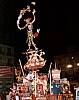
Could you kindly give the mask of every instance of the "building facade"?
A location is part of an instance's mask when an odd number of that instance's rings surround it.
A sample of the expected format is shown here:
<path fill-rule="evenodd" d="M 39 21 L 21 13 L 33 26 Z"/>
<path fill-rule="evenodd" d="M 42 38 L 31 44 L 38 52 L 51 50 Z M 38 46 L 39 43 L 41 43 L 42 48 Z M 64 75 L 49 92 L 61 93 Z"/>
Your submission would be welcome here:
<path fill-rule="evenodd" d="M 0 65 L 3 66 L 10 66 L 14 64 L 14 47 L 13 47 L 6 45 L 0 44 Z"/>
<path fill-rule="evenodd" d="M 54 56 L 54 60 L 56 63 L 57 68 L 61 69 L 61 78 L 66 78 L 72 83 L 70 84 L 75 84 L 79 83 L 79 74 L 78 76 L 79 72 L 79 52 L 75 52 L 71 53 L 67 53 L 62 55 Z"/>
<path fill-rule="evenodd" d="M 8 91 L 8 90 L 11 86 L 14 81 L 14 58 L 15 60 L 14 53 L 14 47 L 8 45 L 0 44 L 0 93 L 2 93 L 6 91 Z"/>

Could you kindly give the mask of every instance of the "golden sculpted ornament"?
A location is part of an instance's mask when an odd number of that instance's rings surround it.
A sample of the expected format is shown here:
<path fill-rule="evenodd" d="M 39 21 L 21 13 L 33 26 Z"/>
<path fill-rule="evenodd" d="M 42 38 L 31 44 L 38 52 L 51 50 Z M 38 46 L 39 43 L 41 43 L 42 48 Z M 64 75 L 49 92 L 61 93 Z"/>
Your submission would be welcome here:
<path fill-rule="evenodd" d="M 43 67 L 44 66 L 46 62 L 42 56 L 45 54 L 42 50 L 40 52 L 36 51 L 32 51 L 28 52 L 28 60 L 26 64 L 24 65 L 24 69 L 36 70 Z M 39 53 L 40 53 L 40 54 L 39 55 Z"/>

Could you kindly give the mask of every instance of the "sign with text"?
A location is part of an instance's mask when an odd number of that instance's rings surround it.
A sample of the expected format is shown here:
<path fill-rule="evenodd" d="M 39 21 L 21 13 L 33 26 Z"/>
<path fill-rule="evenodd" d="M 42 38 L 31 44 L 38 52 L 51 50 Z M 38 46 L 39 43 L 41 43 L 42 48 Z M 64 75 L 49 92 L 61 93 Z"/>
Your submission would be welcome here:
<path fill-rule="evenodd" d="M 60 73 L 61 71 L 57 69 L 53 69 L 55 70 L 52 70 L 52 76 L 53 80 L 60 80 Z"/>
<path fill-rule="evenodd" d="M 77 88 L 76 89 L 76 100 L 79 100 L 79 87 Z"/>

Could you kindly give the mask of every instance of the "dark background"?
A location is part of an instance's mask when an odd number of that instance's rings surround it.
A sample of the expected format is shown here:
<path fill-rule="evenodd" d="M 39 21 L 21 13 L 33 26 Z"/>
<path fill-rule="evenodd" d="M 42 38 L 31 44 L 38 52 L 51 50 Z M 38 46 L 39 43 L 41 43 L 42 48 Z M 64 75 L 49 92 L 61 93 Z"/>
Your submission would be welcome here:
<path fill-rule="evenodd" d="M 35 8 L 37 12 L 36 13 L 36 23 L 34 27 L 35 28 L 39 28 L 41 29 L 39 37 L 36 39 L 38 48 L 42 48 L 46 53 L 46 55 L 48 59 L 52 59 L 53 56 L 56 55 L 67 53 L 69 49 L 68 49 L 69 47 L 71 52 L 73 51 L 75 52 L 79 50 L 79 41 L 78 37 L 79 31 L 79 19 L 78 8 L 67 6 L 69 5 L 64 6 L 63 7 L 61 3 L 53 2 L 52 4 L 52 0 L 45 0 L 41 1 L 39 0 L 35 0 L 36 4 Z M 15 47 L 16 53 L 19 53 L 26 50 L 27 49 L 27 45 L 25 43 L 26 38 L 25 35 L 25 31 L 21 31 L 17 28 L 16 23 L 19 13 L 22 8 L 27 6 L 32 0 L 20 0 L 12 1 L 14 0 L 9 0 L 3 1 L 5 0 L 0 0 L 0 33 L 1 37 L 5 40 L 2 42 L 6 43 L 6 37 L 10 39 L 8 39 Z"/>

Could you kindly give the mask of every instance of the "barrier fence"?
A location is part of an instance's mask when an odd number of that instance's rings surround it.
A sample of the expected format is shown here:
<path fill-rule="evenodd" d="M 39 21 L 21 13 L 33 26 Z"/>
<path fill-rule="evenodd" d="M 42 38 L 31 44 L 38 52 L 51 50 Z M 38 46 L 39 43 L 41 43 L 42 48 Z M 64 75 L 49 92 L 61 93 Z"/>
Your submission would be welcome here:
<path fill-rule="evenodd" d="M 58 94 L 60 95 L 52 94 L 53 95 L 47 94 L 49 95 L 45 96 L 41 99 L 40 97 L 35 99 L 38 100 L 74 100 L 72 96 L 71 98 L 71 93 L 70 95 L 68 94 Z"/>
<path fill-rule="evenodd" d="M 50 95 L 50 93 L 47 97 L 48 100 L 63 100 L 63 95 Z"/>
<path fill-rule="evenodd" d="M 52 95 L 48 94 L 48 95 L 37 97 L 35 99 L 35 96 L 33 94 L 29 99 L 26 95 L 25 97 L 23 96 L 20 97 L 20 100 L 76 100 L 68 94 L 61 94 L 57 95 L 53 94 Z M 5 99 L 0 96 L 0 100 L 5 100 Z M 14 98 L 14 100 L 15 100 L 15 99 Z"/>

